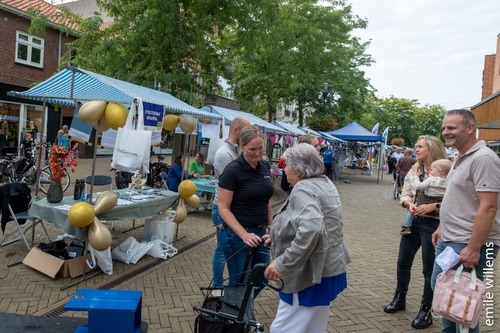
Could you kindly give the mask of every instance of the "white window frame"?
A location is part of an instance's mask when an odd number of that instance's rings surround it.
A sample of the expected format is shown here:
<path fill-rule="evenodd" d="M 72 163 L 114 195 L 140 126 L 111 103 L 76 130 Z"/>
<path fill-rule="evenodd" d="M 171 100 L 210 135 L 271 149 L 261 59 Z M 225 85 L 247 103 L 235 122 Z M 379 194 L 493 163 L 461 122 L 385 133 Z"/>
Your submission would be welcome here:
<path fill-rule="evenodd" d="M 24 64 L 27 65 L 39 68 L 43 68 L 44 58 L 44 38 L 39 37 L 31 35 L 27 33 L 20 31 L 16 31 L 16 42 L 15 59 L 16 63 Z M 18 58 L 18 50 L 20 45 L 24 45 L 28 47 L 27 60 Z M 31 61 L 33 49 L 40 49 L 40 63 L 38 63 Z M 27 37 L 27 41 L 20 38 L 21 35 Z M 40 44 L 35 43 L 34 40 L 39 40 Z"/>

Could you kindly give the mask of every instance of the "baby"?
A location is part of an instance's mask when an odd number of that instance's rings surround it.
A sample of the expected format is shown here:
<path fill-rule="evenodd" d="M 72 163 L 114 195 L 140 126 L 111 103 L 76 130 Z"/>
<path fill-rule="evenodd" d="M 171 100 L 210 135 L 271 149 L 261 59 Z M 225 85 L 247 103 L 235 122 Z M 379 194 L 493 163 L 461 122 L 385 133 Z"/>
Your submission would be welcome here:
<path fill-rule="evenodd" d="M 429 177 L 425 180 L 421 182 L 419 178 L 421 174 L 420 170 L 416 175 L 417 175 L 414 180 L 414 186 L 416 190 L 422 192 L 427 196 L 441 198 L 443 197 L 446 189 L 446 178 L 452 166 L 452 162 L 447 159 L 440 159 L 433 162 L 430 167 L 429 173 Z M 408 211 L 401 232 L 402 235 L 408 235 L 412 233 L 411 228 L 414 216 L 411 211 Z"/>

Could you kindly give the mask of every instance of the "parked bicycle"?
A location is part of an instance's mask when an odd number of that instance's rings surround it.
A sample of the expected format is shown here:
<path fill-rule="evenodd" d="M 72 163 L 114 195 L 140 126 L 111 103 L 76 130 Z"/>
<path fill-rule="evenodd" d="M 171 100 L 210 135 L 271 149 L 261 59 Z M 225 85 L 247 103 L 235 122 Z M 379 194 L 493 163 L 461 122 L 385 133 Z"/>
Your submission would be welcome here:
<path fill-rule="evenodd" d="M 36 147 L 31 155 L 32 157 L 28 158 L 21 155 L 11 154 L 7 154 L 3 160 L 0 160 L 0 180 L 2 183 L 19 182 L 25 183 L 29 186 L 35 187 L 36 174 L 37 168 L 36 163 L 36 159 L 38 147 Z M 38 189 L 46 194 L 51 182 L 51 174 L 50 166 L 46 165 L 41 169 L 38 184 Z M 65 169 L 64 176 L 61 180 L 63 191 L 66 191 L 69 187 L 71 180 L 69 173 Z M 50 151 L 51 144 L 47 142 L 44 146 L 45 150 Z"/>
<path fill-rule="evenodd" d="M 165 172 L 163 173 L 168 173 L 169 169 L 169 166 L 165 163 L 163 162 L 164 158 L 163 156 L 159 155 L 157 157 L 157 162 L 150 163 L 150 171 L 148 175 L 147 176 L 147 180 L 146 184 L 151 187 L 158 188 L 165 188 L 164 180 L 161 178 L 160 173 Z M 155 153 L 151 152 L 151 156 Z"/>

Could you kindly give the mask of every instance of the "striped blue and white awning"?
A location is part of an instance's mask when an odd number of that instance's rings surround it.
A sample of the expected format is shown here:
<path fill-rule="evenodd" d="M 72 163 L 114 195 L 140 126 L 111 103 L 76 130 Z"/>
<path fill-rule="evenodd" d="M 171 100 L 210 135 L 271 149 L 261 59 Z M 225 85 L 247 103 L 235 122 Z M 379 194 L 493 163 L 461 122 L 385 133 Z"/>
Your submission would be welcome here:
<path fill-rule="evenodd" d="M 200 117 L 216 119 L 222 119 L 220 115 L 203 111 L 192 106 L 182 101 L 167 93 L 123 81 L 74 67 L 70 67 L 61 71 L 50 78 L 26 91 L 14 91 L 10 92 L 11 96 L 41 101 L 45 100 L 48 102 L 63 105 L 76 106 L 78 102 L 84 103 L 91 100 L 101 100 L 119 103 L 129 107 L 134 97 L 140 97 L 145 102 L 164 106 L 167 112 L 179 114 L 188 114 L 196 117 Z"/>
<path fill-rule="evenodd" d="M 228 121 L 226 122 L 231 122 L 235 118 L 239 116 L 247 118 L 251 123 L 256 125 L 260 127 L 264 127 L 266 132 L 286 133 L 287 131 L 266 121 L 253 114 L 247 112 L 239 111 L 211 105 L 207 105 L 201 109 L 209 112 L 213 112 L 220 115 Z"/>

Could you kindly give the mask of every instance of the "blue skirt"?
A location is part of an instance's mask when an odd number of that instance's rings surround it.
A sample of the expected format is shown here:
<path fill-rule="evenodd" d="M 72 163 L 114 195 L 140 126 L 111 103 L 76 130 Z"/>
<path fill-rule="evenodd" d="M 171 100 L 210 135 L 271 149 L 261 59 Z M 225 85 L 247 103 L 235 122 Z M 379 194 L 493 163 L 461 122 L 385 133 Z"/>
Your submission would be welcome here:
<path fill-rule="evenodd" d="M 321 278 L 321 284 L 316 284 L 303 290 L 298 292 L 299 305 L 308 307 L 329 305 L 343 290 L 347 288 L 347 273 L 343 273 L 337 276 Z M 280 292 L 279 295 L 280 299 L 288 304 L 293 305 L 293 294 Z"/>

